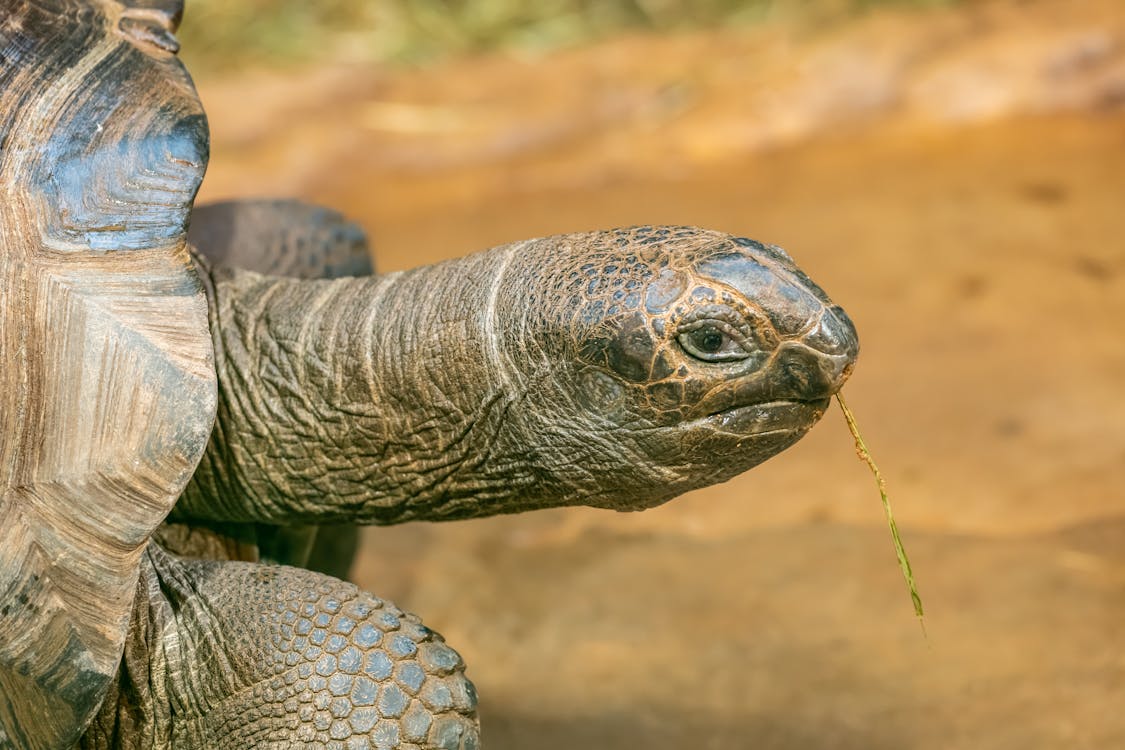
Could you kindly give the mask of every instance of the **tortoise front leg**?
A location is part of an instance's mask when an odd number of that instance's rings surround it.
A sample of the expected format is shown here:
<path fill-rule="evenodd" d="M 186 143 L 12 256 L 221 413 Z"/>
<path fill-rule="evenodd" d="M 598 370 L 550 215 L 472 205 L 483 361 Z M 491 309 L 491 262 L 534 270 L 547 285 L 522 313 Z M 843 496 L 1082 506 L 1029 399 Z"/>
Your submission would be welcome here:
<path fill-rule="evenodd" d="M 312 746 L 452 750 L 473 750 L 480 745 L 475 693 L 459 656 L 415 617 L 351 585 L 320 574 L 285 566 L 181 559 L 151 543 L 143 565 L 133 619 L 117 684 L 82 741 L 85 748 L 172 747 L 189 749 Z"/>

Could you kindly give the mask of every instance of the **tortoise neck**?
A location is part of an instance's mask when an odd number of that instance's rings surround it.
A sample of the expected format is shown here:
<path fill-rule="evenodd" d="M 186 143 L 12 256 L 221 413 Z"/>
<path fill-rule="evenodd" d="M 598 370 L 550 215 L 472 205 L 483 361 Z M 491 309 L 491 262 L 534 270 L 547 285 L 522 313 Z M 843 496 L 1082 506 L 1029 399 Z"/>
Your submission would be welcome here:
<path fill-rule="evenodd" d="M 489 451 L 503 427 L 509 405 L 520 398 L 519 377 L 495 342 L 496 292 L 511 249 L 502 249 L 408 272 L 372 277 L 312 281 L 269 277 L 238 270 L 215 270 L 206 281 L 220 390 L 218 418 L 206 454 L 175 511 L 175 516 L 275 523 L 345 521 L 386 525 L 418 518 L 457 518 L 494 512 L 521 488 L 518 478 L 488 471 Z"/>

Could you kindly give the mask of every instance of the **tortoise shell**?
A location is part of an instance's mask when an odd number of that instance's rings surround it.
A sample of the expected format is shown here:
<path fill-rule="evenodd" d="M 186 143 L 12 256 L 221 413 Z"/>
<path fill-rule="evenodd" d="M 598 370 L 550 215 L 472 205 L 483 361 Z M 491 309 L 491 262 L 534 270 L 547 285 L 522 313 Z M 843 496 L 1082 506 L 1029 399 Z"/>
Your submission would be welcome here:
<path fill-rule="evenodd" d="M 179 496 L 206 446 L 216 410 L 216 387 L 205 297 L 187 251 L 185 226 L 208 159 L 208 126 L 191 80 L 174 55 L 178 2 L 82 3 L 63 0 L 8 0 L 0 14 L 0 746 L 55 747 L 72 745 L 100 703 L 120 660 L 143 547 Z"/>

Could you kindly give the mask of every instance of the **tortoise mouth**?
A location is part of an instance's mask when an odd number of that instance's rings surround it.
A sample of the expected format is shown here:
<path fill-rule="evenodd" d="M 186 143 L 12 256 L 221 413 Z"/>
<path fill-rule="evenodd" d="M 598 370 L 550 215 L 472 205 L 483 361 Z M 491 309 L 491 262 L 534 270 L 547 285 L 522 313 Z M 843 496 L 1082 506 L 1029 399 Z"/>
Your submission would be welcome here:
<path fill-rule="evenodd" d="M 759 436 L 806 431 L 822 417 L 829 403 L 829 397 L 813 400 L 778 400 L 767 402 L 741 405 L 717 411 L 692 421 L 691 426 L 712 429 L 716 431 L 735 434 L 741 436 Z"/>

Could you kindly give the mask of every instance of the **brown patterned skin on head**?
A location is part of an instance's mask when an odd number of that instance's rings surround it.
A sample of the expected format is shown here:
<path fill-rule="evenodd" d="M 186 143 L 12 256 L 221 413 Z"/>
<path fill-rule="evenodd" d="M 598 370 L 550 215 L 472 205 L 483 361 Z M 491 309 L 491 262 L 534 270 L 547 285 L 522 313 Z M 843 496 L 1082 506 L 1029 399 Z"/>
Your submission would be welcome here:
<path fill-rule="evenodd" d="M 821 416 L 829 398 L 850 374 L 858 352 L 858 339 L 849 318 L 779 248 L 717 232 L 688 227 L 643 227 L 558 238 L 549 264 L 530 254 L 517 254 L 507 272 L 509 288 L 499 296 L 529 297 L 526 306 L 507 306 L 499 324 L 509 348 L 508 360 L 536 407 L 521 410 L 532 419 L 522 432 L 551 436 L 554 454 L 570 454 L 585 472 L 543 472 L 561 491 L 585 504 L 628 510 L 652 506 L 696 487 L 721 482 L 756 465 L 799 439 Z"/>

